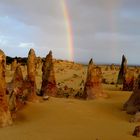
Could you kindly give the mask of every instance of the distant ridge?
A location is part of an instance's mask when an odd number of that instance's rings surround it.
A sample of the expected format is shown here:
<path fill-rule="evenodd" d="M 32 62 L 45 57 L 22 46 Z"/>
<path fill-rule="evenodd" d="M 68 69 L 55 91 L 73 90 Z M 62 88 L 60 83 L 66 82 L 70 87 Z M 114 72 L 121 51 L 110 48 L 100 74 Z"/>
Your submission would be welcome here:
<path fill-rule="evenodd" d="M 11 64 L 14 59 L 18 59 L 16 60 L 23 65 L 25 65 L 27 62 L 27 57 L 14 57 L 6 56 L 6 62 L 7 64 Z M 100 66 L 109 65 L 113 64 L 117 66 L 121 66 L 120 65 L 119 63 L 95 63 Z M 87 66 L 88 65 L 88 61 L 87 63 L 83 62 L 77 61 L 73 63 L 76 63 L 81 64 Z M 140 63 L 139 65 L 137 64 L 128 64 L 129 67 L 134 67 L 135 66 L 140 67 Z M 73 61 L 58 59 L 54 59 L 58 61 L 72 62 L 73 62 Z M 45 57 L 41 57 L 41 58 L 43 61 Z"/>

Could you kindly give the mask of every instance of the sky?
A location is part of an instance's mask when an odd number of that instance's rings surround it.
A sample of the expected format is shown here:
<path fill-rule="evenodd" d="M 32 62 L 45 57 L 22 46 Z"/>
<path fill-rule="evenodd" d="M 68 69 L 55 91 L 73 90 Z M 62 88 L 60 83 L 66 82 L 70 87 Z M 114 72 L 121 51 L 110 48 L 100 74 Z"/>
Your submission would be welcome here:
<path fill-rule="evenodd" d="M 54 58 L 61 59 L 72 60 L 79 62 L 88 63 L 89 59 L 92 57 L 95 63 L 120 63 L 122 55 L 124 54 L 128 60 L 128 64 L 136 64 L 140 65 L 140 0 L 0 0 L 0 48 L 4 51 L 6 55 L 14 57 L 19 56 L 23 57 L 28 55 L 29 48 L 34 48 L 36 55 L 44 57 L 51 50 L 52 50 Z M 64 2 L 65 4 L 63 8 Z"/>

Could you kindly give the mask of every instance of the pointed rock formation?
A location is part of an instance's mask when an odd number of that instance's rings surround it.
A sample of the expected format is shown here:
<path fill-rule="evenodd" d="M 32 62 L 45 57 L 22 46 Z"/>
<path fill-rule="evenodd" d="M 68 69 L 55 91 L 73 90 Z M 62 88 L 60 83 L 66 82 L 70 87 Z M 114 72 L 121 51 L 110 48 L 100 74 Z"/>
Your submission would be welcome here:
<path fill-rule="evenodd" d="M 95 66 L 93 63 L 92 59 L 91 59 L 88 66 L 87 74 L 87 78 L 85 83 L 84 92 L 82 96 L 82 98 L 87 99 L 94 99 L 100 97 L 107 97 L 105 93 L 103 93 L 102 88 L 101 82 L 102 82 L 101 70 L 100 68 Z"/>
<path fill-rule="evenodd" d="M 23 86 L 24 81 L 22 71 L 20 66 L 17 66 L 17 67 L 14 74 L 13 78 L 11 82 L 15 88 L 22 88 Z"/>
<path fill-rule="evenodd" d="M 118 75 L 117 84 L 123 84 L 124 77 L 126 73 L 127 69 L 127 60 L 123 54 L 122 59 L 122 61 L 119 73 Z"/>
<path fill-rule="evenodd" d="M 133 93 L 132 94 L 126 103 L 124 104 L 123 109 L 129 114 L 134 114 L 139 111 L 140 111 L 140 75 L 139 75 L 135 83 Z"/>
<path fill-rule="evenodd" d="M 42 84 L 41 91 L 41 95 L 45 96 L 49 95 L 47 96 L 52 96 L 56 97 L 57 95 L 57 89 L 55 77 L 54 71 L 53 60 L 52 56 L 52 52 L 50 51 L 48 55 L 46 57 L 42 67 Z"/>
<path fill-rule="evenodd" d="M 15 71 L 17 66 L 17 60 L 15 58 L 14 60 L 11 64 L 11 71 Z"/>
<path fill-rule="evenodd" d="M 25 86 L 22 72 L 21 67 L 18 65 L 16 69 L 12 80 L 10 84 L 12 88 L 10 92 L 9 90 L 10 95 L 9 98 L 9 105 L 10 109 L 12 112 L 16 112 L 18 110 L 22 107 L 24 103 L 23 99 L 26 95 L 23 94 L 23 92 L 25 88 Z"/>
<path fill-rule="evenodd" d="M 36 73 L 36 58 L 35 51 L 32 49 L 31 48 L 28 54 L 27 67 L 27 82 L 29 86 L 28 91 L 29 95 L 28 96 L 28 100 L 32 101 L 37 99 L 36 90 L 37 90 L 36 87 L 36 81 L 35 77 Z"/>
<path fill-rule="evenodd" d="M 132 70 L 127 70 L 127 71 L 124 77 L 123 84 L 123 91 L 132 91 L 134 86 L 135 77 L 134 76 L 134 71 Z"/>
<path fill-rule="evenodd" d="M 12 124 L 12 120 L 11 115 L 10 113 L 8 104 L 6 94 L 6 84 L 5 77 L 6 61 L 6 57 L 3 51 L 1 49 L 0 51 L 0 124 L 3 126 L 11 125 Z"/>

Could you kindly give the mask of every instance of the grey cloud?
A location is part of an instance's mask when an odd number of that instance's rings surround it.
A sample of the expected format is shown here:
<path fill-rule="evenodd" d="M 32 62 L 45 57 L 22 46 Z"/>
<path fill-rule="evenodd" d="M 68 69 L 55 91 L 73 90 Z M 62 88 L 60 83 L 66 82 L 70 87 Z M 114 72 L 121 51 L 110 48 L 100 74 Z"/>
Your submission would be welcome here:
<path fill-rule="evenodd" d="M 87 62 L 92 57 L 98 62 L 119 62 L 121 58 L 122 53 L 125 53 L 131 61 L 128 61 L 132 63 L 138 62 L 138 53 L 137 48 L 139 51 L 140 41 L 140 27 L 139 29 L 140 21 L 140 1 L 138 0 L 66 0 L 69 11 L 70 16 L 73 30 L 74 40 L 74 48 L 75 60 Z M 56 57 L 61 58 L 62 54 L 65 59 L 69 53 L 67 50 L 67 34 L 62 9 L 61 0 L 22 0 L 0 0 L 0 10 L 1 8 L 0 16 L 8 16 L 12 19 L 15 19 L 20 25 L 23 24 L 24 28 L 9 27 L 8 31 L 6 33 L 4 23 L 0 23 L 0 33 L 5 34 L 10 36 L 14 35 L 14 39 L 10 42 L 13 42 L 13 46 L 17 45 L 21 42 L 28 43 L 34 43 L 38 54 L 44 55 L 51 49 L 54 53 Z M 17 43 L 15 43 L 15 39 L 19 39 Z M 24 47 L 24 54 L 27 50 Z M 16 24 L 14 22 L 13 26 Z M 135 55 L 135 57 L 131 56 Z M 114 52 L 114 54 L 111 53 Z"/>

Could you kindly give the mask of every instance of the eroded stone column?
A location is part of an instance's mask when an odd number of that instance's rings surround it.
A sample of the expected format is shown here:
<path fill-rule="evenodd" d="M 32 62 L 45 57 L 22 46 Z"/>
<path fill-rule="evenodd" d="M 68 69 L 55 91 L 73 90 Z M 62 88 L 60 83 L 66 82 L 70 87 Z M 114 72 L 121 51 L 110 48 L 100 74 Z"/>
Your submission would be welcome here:
<path fill-rule="evenodd" d="M 36 73 L 36 58 L 35 51 L 32 49 L 31 48 L 28 54 L 27 67 L 27 83 L 29 84 L 28 93 L 29 91 L 28 100 L 33 101 L 33 100 L 37 100 L 36 89 L 37 91 L 36 86 L 36 81 L 35 77 Z"/>
<path fill-rule="evenodd" d="M 91 59 L 88 66 L 87 74 L 87 78 L 85 84 L 83 96 L 84 99 L 94 99 L 100 97 L 107 97 L 107 95 L 103 92 L 102 87 L 102 75 L 101 75 L 102 73 L 100 68 L 94 65 L 92 59 Z"/>
<path fill-rule="evenodd" d="M 46 57 L 42 67 L 42 84 L 41 91 L 41 95 L 45 96 L 49 95 L 47 96 L 51 96 L 56 97 L 57 95 L 57 89 L 55 77 L 54 68 L 52 54 L 51 50 L 48 55 Z"/>
<path fill-rule="evenodd" d="M 9 109 L 8 103 L 6 95 L 6 83 L 5 78 L 6 62 L 6 57 L 3 51 L 1 49 L 0 51 L 0 122 L 2 126 L 7 126 L 12 124 L 12 120 L 11 115 Z"/>

